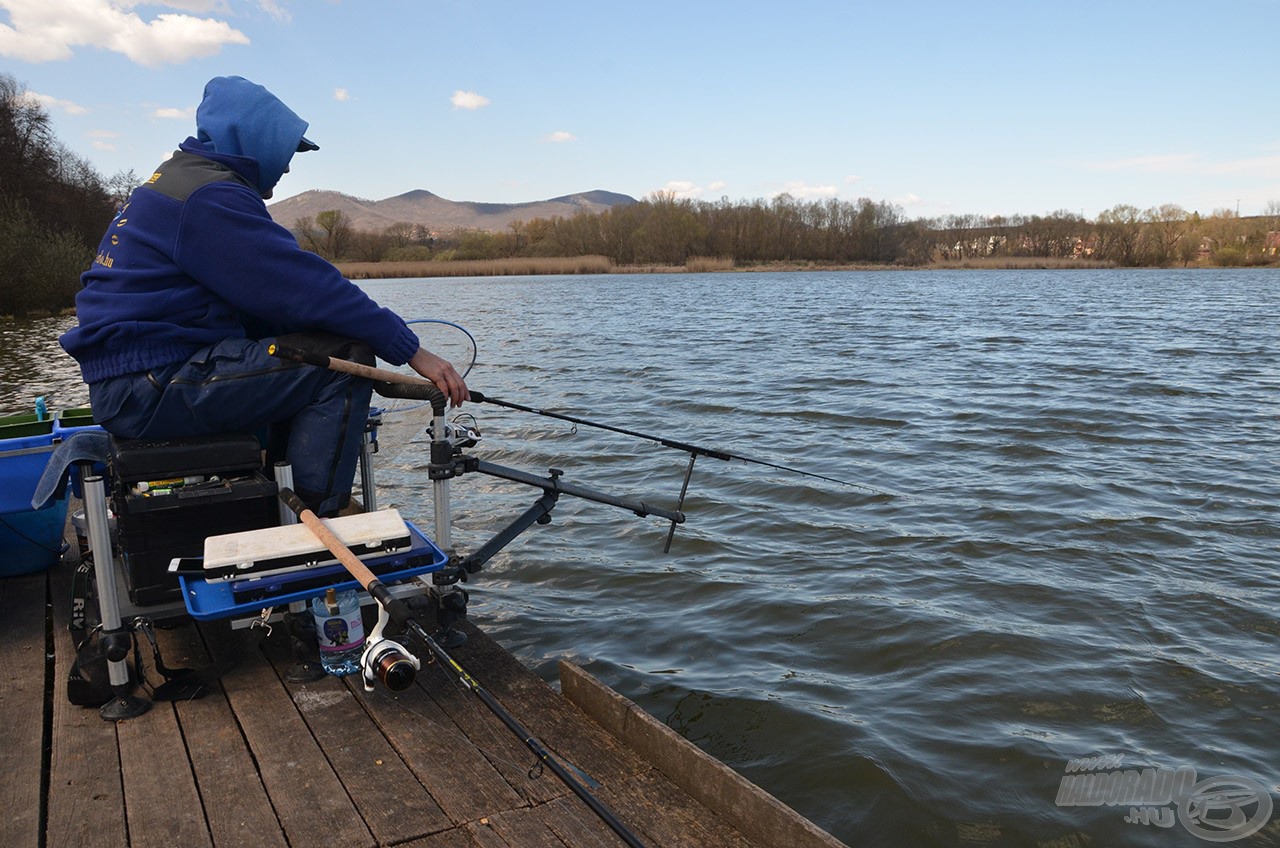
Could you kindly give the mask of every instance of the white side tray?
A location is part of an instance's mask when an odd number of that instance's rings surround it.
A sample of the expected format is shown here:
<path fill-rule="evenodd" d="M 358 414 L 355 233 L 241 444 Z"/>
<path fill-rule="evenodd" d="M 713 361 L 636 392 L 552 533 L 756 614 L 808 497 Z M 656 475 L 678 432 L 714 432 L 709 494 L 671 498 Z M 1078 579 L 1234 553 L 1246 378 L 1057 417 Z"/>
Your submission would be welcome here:
<path fill-rule="evenodd" d="M 252 575 L 262 575 L 335 563 L 336 559 L 304 524 L 293 524 L 207 537 L 204 544 L 203 568 L 206 580 L 223 580 Z M 410 534 L 406 524 L 395 508 L 322 520 L 331 532 L 358 557 L 365 558 L 397 551 L 410 545 Z"/>

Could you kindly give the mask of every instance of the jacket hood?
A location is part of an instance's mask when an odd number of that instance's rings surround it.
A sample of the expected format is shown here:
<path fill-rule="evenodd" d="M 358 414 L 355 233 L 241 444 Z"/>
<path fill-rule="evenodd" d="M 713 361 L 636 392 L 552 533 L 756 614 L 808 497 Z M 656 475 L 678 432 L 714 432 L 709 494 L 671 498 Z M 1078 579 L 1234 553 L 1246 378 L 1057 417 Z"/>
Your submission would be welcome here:
<path fill-rule="evenodd" d="M 258 167 L 258 188 L 263 197 L 268 197 L 286 170 L 293 155 L 298 151 L 308 124 L 266 88 L 237 76 L 214 78 L 206 85 L 202 101 L 196 112 L 197 138 L 207 150 L 225 156 L 247 157 L 256 160 Z"/>

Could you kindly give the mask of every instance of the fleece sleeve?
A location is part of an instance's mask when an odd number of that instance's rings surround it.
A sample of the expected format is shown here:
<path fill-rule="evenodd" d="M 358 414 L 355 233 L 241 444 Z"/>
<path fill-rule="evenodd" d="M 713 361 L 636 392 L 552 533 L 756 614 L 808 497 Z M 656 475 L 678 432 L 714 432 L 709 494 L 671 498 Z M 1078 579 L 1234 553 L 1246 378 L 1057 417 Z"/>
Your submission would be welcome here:
<path fill-rule="evenodd" d="M 366 341 L 381 359 L 397 366 L 406 363 L 418 349 L 418 338 L 398 315 L 382 307 L 317 254 L 302 250 L 290 232 L 272 220 L 263 202 L 252 190 L 235 183 L 225 182 L 204 186 L 192 194 L 184 205 L 174 259 L 185 272 L 238 309 L 292 331 L 318 330 Z"/>

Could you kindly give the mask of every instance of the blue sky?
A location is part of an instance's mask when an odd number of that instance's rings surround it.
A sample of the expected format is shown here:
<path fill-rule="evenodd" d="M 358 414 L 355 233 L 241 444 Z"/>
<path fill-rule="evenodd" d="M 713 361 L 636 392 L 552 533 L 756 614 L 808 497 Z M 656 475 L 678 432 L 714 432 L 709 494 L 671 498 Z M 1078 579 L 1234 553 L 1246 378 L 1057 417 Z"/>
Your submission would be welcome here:
<path fill-rule="evenodd" d="M 309 189 L 330 189 L 375 200 L 422 188 L 453 200 L 520 202 L 600 188 L 642 197 L 658 189 L 707 200 L 768 198 L 786 190 L 797 197 L 889 200 L 913 218 L 957 214 L 1041 214 L 1064 208 L 1090 217 L 1121 202 L 1144 208 L 1170 203 L 1205 214 L 1225 207 L 1251 216 L 1280 198 L 1280 124 L 1274 44 L 1280 29 L 1280 0 L 1015 2 L 741 2 L 648 0 L 644 3 L 485 0 L 0 0 L 0 67 L 46 104 L 61 140 L 106 175 L 129 169 L 144 176 L 190 133 L 204 82 L 216 75 L 239 74 L 269 87 L 305 119 L 321 151 L 298 157 L 275 193 L 277 201 Z"/>

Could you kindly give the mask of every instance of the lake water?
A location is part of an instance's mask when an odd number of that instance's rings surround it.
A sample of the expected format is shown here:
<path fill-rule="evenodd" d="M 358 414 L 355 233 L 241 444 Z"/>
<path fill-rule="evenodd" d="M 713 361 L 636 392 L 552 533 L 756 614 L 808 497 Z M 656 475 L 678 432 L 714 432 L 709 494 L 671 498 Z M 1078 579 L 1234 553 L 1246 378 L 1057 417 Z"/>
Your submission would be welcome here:
<path fill-rule="evenodd" d="M 671 554 L 661 554 L 666 525 L 609 507 L 562 498 L 550 526 L 531 529 L 471 582 L 471 617 L 549 680 L 560 657 L 576 661 L 702 747 L 851 845 L 1195 845 L 1250 829 L 1270 805 L 1258 796 L 1211 808 L 1152 796 L 1151 783 L 1091 806 L 1063 780 L 1140 769 L 1195 768 L 1199 794 L 1261 786 L 1280 794 L 1280 595 L 1276 570 L 1280 523 L 1280 276 L 1273 271 L 1146 270 L 658 275 L 363 282 L 374 298 L 409 317 L 439 317 L 467 325 L 480 345 L 470 385 L 491 395 L 853 481 L 845 487 L 744 463 L 699 459 Z M 563 468 L 566 480 L 673 507 L 688 458 L 655 444 L 472 403 L 483 437 L 477 456 L 535 472 Z M 23 412 L 38 392 L 56 408 L 84 403 L 85 391 L 51 339 L 74 318 L 0 324 L 0 411 Z M 378 466 L 381 498 L 427 528 L 432 522 L 421 409 L 388 414 Z M 455 543 L 473 549 L 536 498 L 530 489 L 473 474 L 455 482 Z M 1241 844 L 1280 845 L 1278 814 Z M 426 344 L 459 352 L 457 333 L 429 328 Z M 1080 772 L 1070 761 L 1094 755 L 1112 758 Z"/>

